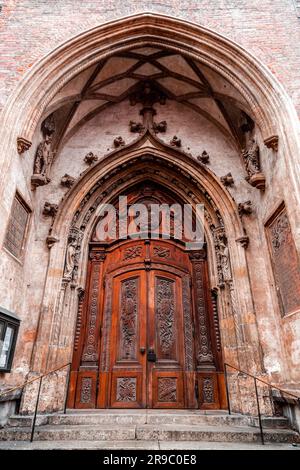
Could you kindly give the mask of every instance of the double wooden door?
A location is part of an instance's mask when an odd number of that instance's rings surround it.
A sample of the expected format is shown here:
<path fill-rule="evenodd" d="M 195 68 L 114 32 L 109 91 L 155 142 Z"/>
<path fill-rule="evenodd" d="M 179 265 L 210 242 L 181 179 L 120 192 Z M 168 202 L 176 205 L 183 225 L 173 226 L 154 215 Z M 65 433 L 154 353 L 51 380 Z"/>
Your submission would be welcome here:
<path fill-rule="evenodd" d="M 184 343 L 185 337 L 184 326 L 182 292 L 184 279 L 186 275 L 176 270 L 169 272 L 158 267 L 152 266 L 151 270 L 137 269 L 112 277 L 112 320 L 110 336 L 110 389 L 109 393 L 110 401 L 109 406 L 113 408 L 133 407 L 168 408 L 185 408 L 184 377 L 185 364 Z"/>
<path fill-rule="evenodd" d="M 87 285 L 84 300 L 79 302 L 79 307 L 68 403 L 69 407 L 84 408 L 176 408 L 219 408 L 219 377 L 216 371 L 217 351 L 214 358 L 213 333 L 210 327 L 207 281 L 204 264 L 198 258 L 194 267 L 186 250 L 176 242 L 158 240 L 139 240 L 120 243 L 109 247 L 94 246 L 91 250 Z"/>

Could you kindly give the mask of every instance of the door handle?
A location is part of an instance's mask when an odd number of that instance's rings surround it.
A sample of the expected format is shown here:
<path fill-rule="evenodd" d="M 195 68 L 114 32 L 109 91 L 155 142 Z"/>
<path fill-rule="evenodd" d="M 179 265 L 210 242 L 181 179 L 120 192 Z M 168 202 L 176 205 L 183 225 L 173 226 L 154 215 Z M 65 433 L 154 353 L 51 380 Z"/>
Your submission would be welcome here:
<path fill-rule="evenodd" d="M 148 350 L 147 355 L 147 360 L 150 362 L 156 362 L 156 355 L 154 351 L 155 350 L 151 348 L 151 349 Z"/>
<path fill-rule="evenodd" d="M 145 355 L 146 349 L 145 347 L 141 347 L 140 349 L 140 353 L 143 355 L 144 353 Z"/>

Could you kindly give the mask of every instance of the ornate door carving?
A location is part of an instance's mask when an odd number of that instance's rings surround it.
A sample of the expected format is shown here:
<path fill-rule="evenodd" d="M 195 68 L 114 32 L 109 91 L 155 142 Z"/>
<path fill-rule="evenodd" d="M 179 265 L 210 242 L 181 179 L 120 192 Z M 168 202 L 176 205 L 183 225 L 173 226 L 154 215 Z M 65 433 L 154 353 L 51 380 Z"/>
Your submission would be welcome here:
<path fill-rule="evenodd" d="M 214 408 L 219 407 L 219 380 L 217 374 L 216 340 L 212 333 L 215 320 L 212 304 L 208 300 L 209 290 L 205 266 L 206 260 L 202 254 L 190 256 L 183 246 L 174 241 L 158 240 L 130 240 L 107 246 L 103 256 L 104 247 L 93 246 L 90 259 L 89 278 L 84 299 L 79 302 L 79 322 L 76 328 L 76 341 L 68 405 L 80 408 Z"/>

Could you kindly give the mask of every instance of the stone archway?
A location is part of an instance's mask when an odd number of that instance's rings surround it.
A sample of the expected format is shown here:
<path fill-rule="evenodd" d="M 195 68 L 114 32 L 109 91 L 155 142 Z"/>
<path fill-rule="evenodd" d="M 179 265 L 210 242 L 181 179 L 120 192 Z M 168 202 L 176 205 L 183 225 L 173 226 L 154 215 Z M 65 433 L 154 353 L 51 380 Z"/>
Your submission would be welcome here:
<path fill-rule="evenodd" d="M 247 240 L 236 202 L 213 172 L 176 148 L 164 145 L 149 132 L 131 146 L 126 146 L 118 149 L 84 172 L 60 203 L 47 240 L 50 250 L 40 311 L 39 324 L 30 370 L 32 374 L 47 370 L 70 360 L 78 307 L 78 296 L 85 283 L 88 251 L 84 248 L 80 253 L 76 279 L 64 280 L 64 264 L 69 241 L 71 227 L 75 225 L 79 231 L 83 225 L 81 246 L 86 248 L 94 219 L 97 215 L 97 196 L 104 202 L 126 186 L 120 181 L 129 169 L 133 173 L 142 161 L 147 162 L 146 169 L 157 166 L 157 174 L 151 174 L 151 178 L 180 191 L 187 202 L 204 201 L 208 208 L 206 228 L 209 251 L 212 262 L 210 266 L 213 286 L 218 288 L 218 298 L 225 349 L 225 357 L 231 362 L 254 372 L 263 371 L 255 313 L 249 275 L 249 268 L 244 250 Z M 133 47 L 149 46 L 181 52 L 191 59 L 195 58 L 225 78 L 244 97 L 244 106 L 260 131 L 268 156 L 276 157 L 279 144 L 279 152 L 289 172 L 290 183 L 294 193 L 291 199 L 299 197 L 299 175 L 290 154 L 298 154 L 299 148 L 298 126 L 295 112 L 285 92 L 267 69 L 239 46 L 215 33 L 188 23 L 159 15 L 142 14 L 105 25 L 86 32 L 63 45 L 33 67 L 26 79 L 22 81 L 4 110 L 4 124 L 1 130 L 2 173 L 4 180 L 13 159 L 21 159 L 27 172 L 34 155 L 29 149 L 38 125 L 56 107 L 55 97 L 62 87 L 80 72 L 117 52 L 122 53 Z M 219 247 L 225 244 L 229 250 L 233 277 L 224 281 Z M 292 212 L 288 197 L 287 204 L 292 228 L 296 229 L 299 215 Z M 239 326 L 247 321 L 251 325 L 251 331 L 245 337 Z M 32 197 L 33 210 L 37 213 L 39 200 Z M 6 216 L 8 211 L 6 204 L 2 209 L 2 214 Z M 170 183 L 169 176 L 172 171 L 174 181 Z M 112 193 L 105 192 L 109 183 Z M 25 396 L 23 407 L 24 412 L 27 406 Z M 31 175 L 28 171 L 26 177 L 29 182 Z M 299 243 L 296 230 L 295 243 Z M 68 330 L 63 329 L 68 322 Z M 16 149 L 18 143 L 19 156 Z"/>

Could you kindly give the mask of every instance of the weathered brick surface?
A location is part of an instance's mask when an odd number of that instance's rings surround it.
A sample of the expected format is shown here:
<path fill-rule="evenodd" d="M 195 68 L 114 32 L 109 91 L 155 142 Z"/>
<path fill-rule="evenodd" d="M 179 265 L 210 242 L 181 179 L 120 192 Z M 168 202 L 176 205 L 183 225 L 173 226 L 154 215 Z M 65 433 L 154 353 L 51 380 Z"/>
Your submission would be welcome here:
<path fill-rule="evenodd" d="M 155 0 L 151 2 L 144 0 L 125 0 L 121 2 L 114 0 L 88 0 L 83 2 L 79 0 L 2 0 L 2 10 L 0 14 L 0 41 L 1 45 L 0 68 L 0 106 L 2 107 L 16 84 L 35 61 L 39 59 L 66 40 L 88 29 L 108 21 L 143 11 L 150 11 L 178 17 L 208 27 L 234 40 L 261 60 L 274 73 L 290 94 L 300 113 L 300 48 L 298 47 L 300 39 L 300 20 L 297 16 L 293 0 L 213 0 L 180 0 Z"/>

